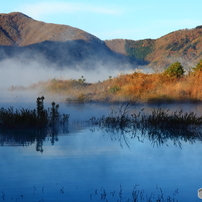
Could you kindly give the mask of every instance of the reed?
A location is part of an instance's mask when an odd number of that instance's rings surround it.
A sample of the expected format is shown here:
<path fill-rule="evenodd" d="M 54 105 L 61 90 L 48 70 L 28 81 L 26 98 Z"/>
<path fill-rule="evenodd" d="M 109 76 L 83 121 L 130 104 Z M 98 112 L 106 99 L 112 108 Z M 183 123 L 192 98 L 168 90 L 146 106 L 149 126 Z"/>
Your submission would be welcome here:
<path fill-rule="evenodd" d="M 139 141 L 141 141 L 140 134 L 142 139 L 146 138 L 150 140 L 154 146 L 159 146 L 166 143 L 168 140 L 172 140 L 175 145 L 181 146 L 181 141 L 189 141 L 191 144 L 197 140 L 202 141 L 202 133 L 201 129 L 202 123 L 202 118 L 200 115 L 199 117 L 193 112 L 187 113 L 189 112 L 178 111 L 170 112 L 170 109 L 165 110 L 160 108 L 151 110 L 151 113 L 144 113 L 144 108 L 138 113 L 136 113 L 129 115 L 129 103 L 125 107 L 121 106 L 116 112 L 112 111 L 109 116 L 105 116 L 98 118 L 93 117 L 88 121 L 92 126 L 96 126 L 100 129 L 108 133 L 116 135 L 116 140 L 124 141 L 127 146 L 128 144 L 127 136 L 124 134 L 129 134 L 131 138 L 138 138 Z"/>
<path fill-rule="evenodd" d="M 69 114 L 60 114 L 58 110 L 59 109 L 59 105 L 52 101 L 51 108 L 45 109 L 44 106 L 44 96 L 37 98 L 36 103 L 36 109 L 25 109 L 23 108 L 14 110 L 13 106 L 7 109 L 3 108 L 0 109 L 0 144 L 2 145 L 11 143 L 16 142 L 14 143 L 18 145 L 27 146 L 32 144 L 36 144 L 36 151 L 43 152 L 43 143 L 46 139 L 48 137 L 52 145 L 58 140 L 57 133 L 63 133 L 68 134 L 68 126 Z"/>
<path fill-rule="evenodd" d="M 23 109 L 25 108 L 17 109 L 13 110 L 15 109 L 12 107 L 8 107 L 10 108 L 6 109 L 2 107 L 0 110 L 0 128 L 17 129 L 17 130 L 26 129 L 38 129 L 47 128 L 51 126 L 54 126 L 67 123 L 69 118 L 69 114 L 66 114 L 60 115 L 58 111 L 59 106 L 57 103 L 57 105 L 53 102 L 51 108 L 45 109 L 44 106 L 44 96 L 37 98 L 36 103 L 37 104 L 36 109 Z"/>
<path fill-rule="evenodd" d="M 114 126 L 116 125 L 120 127 L 125 125 L 126 126 L 136 126 L 140 123 L 143 127 L 149 125 L 159 127 L 178 126 L 182 125 L 184 128 L 184 126 L 188 127 L 189 126 L 194 125 L 198 126 L 202 124 L 202 116 L 198 116 L 193 112 L 183 112 L 182 110 L 178 111 L 170 112 L 170 110 L 168 109 L 163 109 L 159 108 L 151 110 L 151 114 L 145 114 L 143 109 L 137 114 L 131 114 L 129 117 L 129 113 L 128 111 L 129 107 L 129 103 L 125 105 L 127 106 L 122 106 L 118 109 L 118 113 L 117 111 L 112 111 L 109 116 L 96 119 L 94 118 L 92 119 L 95 123 L 103 125 L 109 125 Z"/>
<path fill-rule="evenodd" d="M 165 193 L 158 185 L 150 192 L 140 187 L 141 186 L 137 184 L 129 190 L 124 189 L 121 184 L 118 189 L 114 189 L 113 191 L 108 190 L 103 187 L 96 189 L 91 192 L 85 191 L 85 201 L 102 201 L 108 202 L 112 201 L 123 202 L 179 202 L 178 198 L 180 198 L 180 194 L 178 189 L 174 190 L 172 194 Z M 63 199 L 66 201 L 72 201 L 76 199 L 78 200 L 78 197 L 68 192 L 68 183 L 64 186 L 58 186 L 58 183 L 55 184 L 57 185 L 50 190 L 49 186 L 47 190 L 45 186 L 37 186 L 33 185 L 27 193 L 23 193 L 23 190 L 19 190 L 22 192 L 16 193 L 11 193 L 1 190 L 0 196 L 3 201 L 31 201 L 29 200 L 41 202 L 45 201 L 44 198 L 49 198 L 49 196 L 53 196 L 54 194 L 58 194 L 58 201 L 61 201 Z M 79 189 L 76 194 L 81 193 Z M 89 193 L 89 200 L 87 199 Z M 81 190 L 82 193 L 85 190 Z"/>
<path fill-rule="evenodd" d="M 92 200 L 99 201 L 99 199 L 102 201 L 114 201 L 131 202 L 129 201 L 138 202 L 175 202 L 179 201 L 178 198 L 177 200 L 179 192 L 178 189 L 175 190 L 172 195 L 167 195 L 162 189 L 162 188 L 157 185 L 156 186 L 155 190 L 151 193 L 149 193 L 145 190 L 138 187 L 140 186 L 136 184 L 131 192 L 132 193 L 125 193 L 121 185 L 120 186 L 119 190 L 109 191 L 108 191 L 102 187 L 103 188 L 97 189 L 93 192 L 95 193 L 90 194 L 90 199 Z"/>

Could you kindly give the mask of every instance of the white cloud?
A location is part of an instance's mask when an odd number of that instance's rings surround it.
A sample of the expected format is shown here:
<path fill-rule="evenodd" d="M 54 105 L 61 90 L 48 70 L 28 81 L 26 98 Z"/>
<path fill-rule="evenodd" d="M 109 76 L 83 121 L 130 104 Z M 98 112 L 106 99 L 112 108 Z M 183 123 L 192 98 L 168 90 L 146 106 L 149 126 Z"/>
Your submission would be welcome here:
<path fill-rule="evenodd" d="M 52 14 L 63 13 L 71 13 L 86 12 L 103 14 L 110 15 L 118 15 L 122 13 L 122 11 L 120 8 L 114 7 L 115 8 L 109 7 L 111 8 L 104 6 L 98 6 L 81 3 L 58 2 L 51 2 L 53 3 L 47 2 L 41 2 L 39 3 L 29 4 L 25 4 L 21 6 L 18 10 L 36 19 L 38 19 L 46 15 Z"/>

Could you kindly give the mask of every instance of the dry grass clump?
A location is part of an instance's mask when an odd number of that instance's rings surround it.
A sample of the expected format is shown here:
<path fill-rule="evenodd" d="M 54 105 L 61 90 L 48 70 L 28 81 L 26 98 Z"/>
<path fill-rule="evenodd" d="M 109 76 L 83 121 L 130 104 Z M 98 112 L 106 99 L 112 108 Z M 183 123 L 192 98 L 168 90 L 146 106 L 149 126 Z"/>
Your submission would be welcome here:
<path fill-rule="evenodd" d="M 202 101 L 202 89 L 201 85 L 202 79 L 202 73 L 198 72 L 197 74 L 193 74 L 187 75 L 181 78 L 171 78 L 163 74 L 152 74 L 136 73 L 125 75 L 118 76 L 118 77 L 113 79 L 110 86 L 118 86 L 119 88 L 115 95 L 117 99 L 128 100 L 135 102 L 155 102 L 162 101 L 166 102 L 173 101 L 181 101 L 179 102 L 188 101 Z"/>
<path fill-rule="evenodd" d="M 61 94 L 67 97 L 67 101 L 89 102 L 87 101 L 107 101 L 111 102 L 118 101 L 122 102 L 122 101 L 143 102 L 162 102 L 181 101 L 179 102 L 188 101 L 202 101 L 202 88 L 200 84 L 202 81 L 202 73 L 198 72 L 200 73 L 187 75 L 181 78 L 171 78 L 165 75 L 159 73 L 154 74 L 134 73 L 130 74 L 120 75 L 112 79 L 108 79 L 102 82 L 94 83 L 92 84 L 84 82 L 80 82 L 76 80 L 63 80 L 55 79 L 45 82 L 41 85 L 45 93 Z"/>
<path fill-rule="evenodd" d="M 45 95 L 46 93 L 53 94 L 60 94 L 66 96 L 66 100 L 70 102 L 76 102 L 80 103 L 92 101 L 99 102 L 122 102 L 126 101 L 154 103 L 155 102 L 183 102 L 192 101 L 190 102 L 202 101 L 202 71 L 194 71 L 188 74 L 178 77 L 171 77 L 165 74 L 161 73 L 147 74 L 139 72 L 135 72 L 131 74 L 121 74 L 114 78 L 110 78 L 101 82 L 93 83 L 87 83 L 84 78 L 78 80 L 70 79 L 72 80 L 53 79 L 46 82 L 42 82 L 33 85 L 29 87 L 29 89 L 40 88 Z M 15 87 L 12 87 L 12 91 L 16 89 Z"/>
<path fill-rule="evenodd" d="M 197 74 L 193 74 L 187 75 L 181 78 L 172 78 L 167 76 L 163 74 L 153 74 L 135 73 L 126 75 L 122 75 L 112 80 L 115 87 L 116 85 L 120 87 L 120 90 L 116 94 L 117 97 L 121 97 L 126 100 L 130 100 L 134 102 L 160 102 L 181 101 L 179 102 L 188 101 L 198 101 L 202 100 L 201 91 L 202 93 L 202 88 L 200 84 L 202 81 L 202 73 L 198 72 Z"/>

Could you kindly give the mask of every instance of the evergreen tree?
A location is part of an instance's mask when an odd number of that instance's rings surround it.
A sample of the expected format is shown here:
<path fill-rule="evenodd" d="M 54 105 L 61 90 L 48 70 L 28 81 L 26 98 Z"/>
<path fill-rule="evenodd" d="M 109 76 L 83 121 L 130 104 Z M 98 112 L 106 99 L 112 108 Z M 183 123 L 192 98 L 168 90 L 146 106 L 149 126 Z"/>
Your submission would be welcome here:
<path fill-rule="evenodd" d="M 202 70 L 202 58 L 197 65 L 195 65 L 197 66 L 193 68 L 193 71 L 196 72 L 201 72 Z"/>
<path fill-rule="evenodd" d="M 170 76 L 168 77 L 173 77 L 178 78 L 184 75 L 184 71 L 185 72 L 183 67 L 180 62 L 176 62 L 172 64 L 166 69 L 165 68 L 164 74 Z"/>

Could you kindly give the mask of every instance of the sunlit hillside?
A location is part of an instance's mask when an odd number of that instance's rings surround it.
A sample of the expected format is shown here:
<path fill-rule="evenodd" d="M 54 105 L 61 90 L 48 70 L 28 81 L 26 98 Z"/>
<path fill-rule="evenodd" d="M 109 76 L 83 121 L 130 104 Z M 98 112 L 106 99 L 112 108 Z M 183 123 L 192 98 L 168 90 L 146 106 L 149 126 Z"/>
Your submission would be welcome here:
<path fill-rule="evenodd" d="M 197 26 L 196 28 L 190 29 L 185 29 L 172 32 L 157 39 L 152 39 L 136 40 L 138 41 L 132 40 L 123 39 L 107 40 L 105 41 L 106 45 L 112 50 L 119 53 L 126 55 L 134 59 L 139 60 L 143 64 L 147 64 L 151 67 L 156 70 L 161 70 L 168 66 L 171 63 L 178 60 L 183 64 L 185 68 L 189 67 L 190 65 L 194 66 L 198 61 L 201 57 L 202 53 L 202 26 Z"/>
<path fill-rule="evenodd" d="M 202 63 L 201 60 L 194 69 L 185 75 L 183 71 L 181 75 L 170 75 L 165 71 L 161 73 L 147 74 L 139 72 L 135 72 L 130 74 L 121 74 L 113 78 L 109 77 L 108 79 L 101 82 L 93 83 L 87 83 L 84 76 L 77 80 L 70 80 L 54 79 L 38 83 L 28 87 L 30 89 L 40 89 L 41 92 L 45 94 L 55 94 L 62 95 L 66 101 L 75 102 L 120 102 L 126 101 L 139 102 L 146 102 L 150 103 L 157 102 L 167 102 L 178 101 L 182 102 L 189 101 L 202 101 L 202 85 L 201 87 L 202 79 L 202 73 L 201 69 Z M 28 89 L 24 87 L 12 87 L 11 90 L 22 89 Z"/>

